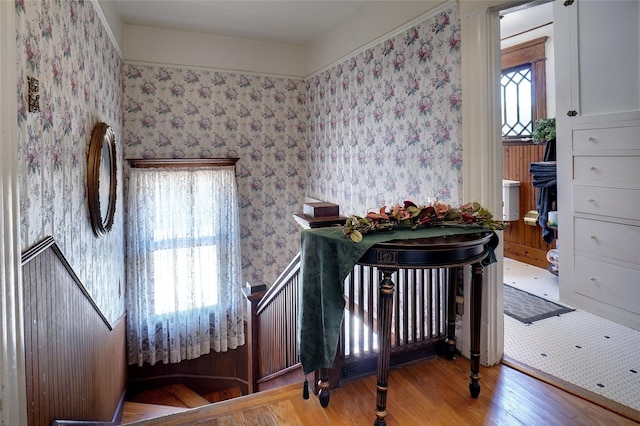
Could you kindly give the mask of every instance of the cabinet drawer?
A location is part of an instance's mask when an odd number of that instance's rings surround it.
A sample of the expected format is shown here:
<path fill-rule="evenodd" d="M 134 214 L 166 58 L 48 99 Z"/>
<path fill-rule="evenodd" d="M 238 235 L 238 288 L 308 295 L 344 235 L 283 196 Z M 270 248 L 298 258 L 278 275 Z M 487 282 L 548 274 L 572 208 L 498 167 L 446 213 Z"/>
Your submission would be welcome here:
<path fill-rule="evenodd" d="M 574 150 L 619 150 L 640 149 L 640 126 L 633 126 L 631 127 L 624 127 L 595 129 L 575 130 L 573 133 L 573 146 Z"/>
<path fill-rule="evenodd" d="M 623 267 L 587 258 L 575 256 L 575 286 L 576 292 L 611 305 L 637 314 L 640 313 L 640 280 L 640 270 Z"/>
<path fill-rule="evenodd" d="M 589 256 L 610 258 L 622 261 L 637 264 L 640 268 L 640 260 L 638 252 L 640 249 L 640 227 L 609 222 L 592 220 L 580 218 L 575 218 L 574 236 L 576 253 L 583 253 Z"/>
<path fill-rule="evenodd" d="M 605 182 L 617 182 L 640 183 L 640 157 L 628 156 L 576 156 L 574 159 L 574 178 L 584 180 L 595 180 Z"/>
<path fill-rule="evenodd" d="M 640 190 L 599 187 L 584 185 L 573 185 L 573 199 L 574 211 L 579 212 L 613 217 L 640 220 Z"/>

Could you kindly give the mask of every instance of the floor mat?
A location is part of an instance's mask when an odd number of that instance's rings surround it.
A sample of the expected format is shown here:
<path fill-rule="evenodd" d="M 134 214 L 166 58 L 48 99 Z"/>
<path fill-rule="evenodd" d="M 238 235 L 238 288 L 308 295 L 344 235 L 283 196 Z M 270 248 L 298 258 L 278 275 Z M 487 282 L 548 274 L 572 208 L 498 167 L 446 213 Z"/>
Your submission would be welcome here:
<path fill-rule="evenodd" d="M 506 284 L 504 284 L 504 314 L 508 315 L 524 323 L 530 323 L 562 314 L 574 311 L 574 309 L 560 305 Z"/>

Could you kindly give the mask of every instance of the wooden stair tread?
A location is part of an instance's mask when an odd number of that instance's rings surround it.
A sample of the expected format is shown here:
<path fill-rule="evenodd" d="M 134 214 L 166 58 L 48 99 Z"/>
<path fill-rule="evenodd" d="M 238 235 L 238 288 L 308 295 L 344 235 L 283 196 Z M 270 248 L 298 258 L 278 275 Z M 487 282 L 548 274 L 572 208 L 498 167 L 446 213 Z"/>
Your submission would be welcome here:
<path fill-rule="evenodd" d="M 239 386 L 230 388 L 224 389 L 218 391 L 210 392 L 204 395 L 204 399 L 205 398 L 212 403 L 214 403 L 234 398 L 243 396 L 242 392 Z"/>
<path fill-rule="evenodd" d="M 163 405 L 167 406 L 189 408 L 194 408 L 210 404 L 210 401 L 195 392 L 182 384 L 173 384 L 157 389 L 147 390 L 139 393 L 130 398 L 130 401 L 151 404 Z"/>
<path fill-rule="evenodd" d="M 300 383 L 294 383 L 277 388 L 242 396 L 195 409 L 190 409 L 181 414 L 177 414 L 166 416 L 160 416 L 155 419 L 149 419 L 149 424 L 167 426 L 198 424 L 218 424 L 214 419 L 212 423 L 202 423 L 202 419 L 207 420 L 209 417 L 213 419 L 223 416 L 232 416 L 236 413 L 246 411 L 260 411 L 265 407 L 269 406 L 273 401 L 281 398 L 294 400 L 298 400 L 320 406 L 317 401 L 309 400 L 303 400 L 301 396 L 302 392 Z M 220 424 L 273 424 L 275 423 L 242 422 L 235 418 Z M 136 421 L 130 422 L 125 421 L 123 416 L 123 426 L 132 423 L 137 424 Z M 312 422 L 302 423 L 303 424 L 313 424 Z"/>
<path fill-rule="evenodd" d="M 241 388 L 238 386 L 211 392 L 202 396 L 182 384 L 175 384 L 156 389 L 145 390 L 132 396 L 125 402 L 123 410 L 123 424 L 126 424 L 158 418 L 181 412 L 187 411 L 193 408 L 208 406 L 214 406 L 214 403 L 219 403 L 243 396 Z"/>
<path fill-rule="evenodd" d="M 189 410 L 187 408 L 170 406 L 127 401 L 125 401 L 123 408 L 123 415 L 122 420 L 123 424 L 160 417 Z"/>
<path fill-rule="evenodd" d="M 195 408 L 200 406 L 207 405 L 210 403 L 208 400 L 184 385 L 180 384 L 173 384 L 165 387 L 169 392 L 178 398 L 185 403 L 188 408 Z"/>

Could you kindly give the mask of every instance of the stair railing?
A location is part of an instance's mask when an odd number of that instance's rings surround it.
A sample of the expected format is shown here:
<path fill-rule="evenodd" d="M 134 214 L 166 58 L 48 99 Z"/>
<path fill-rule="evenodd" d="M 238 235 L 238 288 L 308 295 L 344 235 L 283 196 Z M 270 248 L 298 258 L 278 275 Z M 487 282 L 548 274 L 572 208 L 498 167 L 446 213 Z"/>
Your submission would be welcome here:
<path fill-rule="evenodd" d="M 298 378 L 302 377 L 297 348 L 299 295 L 300 291 L 300 255 L 297 254 L 270 289 L 258 288 L 246 292 L 248 304 L 249 356 L 249 391 L 254 392 L 265 386 L 267 382 L 297 372 Z M 392 336 L 392 365 L 435 355 L 445 338 L 447 313 L 446 301 L 447 269 L 400 269 L 395 276 L 396 288 L 394 294 Z M 344 282 L 346 307 L 341 336 L 335 364 L 337 368 L 331 371 L 330 382 L 335 385 L 341 380 L 374 371 L 377 352 L 377 321 L 378 271 L 375 267 L 357 265 Z"/>

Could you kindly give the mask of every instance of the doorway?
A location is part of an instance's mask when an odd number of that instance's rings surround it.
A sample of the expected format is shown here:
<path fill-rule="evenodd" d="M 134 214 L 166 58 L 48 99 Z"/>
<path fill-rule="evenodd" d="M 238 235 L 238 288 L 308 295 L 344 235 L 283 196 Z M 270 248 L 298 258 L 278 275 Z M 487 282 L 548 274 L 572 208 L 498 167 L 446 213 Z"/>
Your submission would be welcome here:
<path fill-rule="evenodd" d="M 533 186 L 533 177 L 529 170 L 531 163 L 545 161 L 550 157 L 555 160 L 555 142 L 540 142 L 533 138 L 539 119 L 555 118 L 555 99 L 553 3 L 545 3 L 537 6 L 501 14 L 500 25 L 501 71 L 500 87 L 502 111 L 501 120 L 503 179 L 503 200 L 510 226 L 505 229 L 503 236 L 505 257 L 542 268 L 548 268 L 547 251 L 554 248 L 555 241 L 544 241 L 542 230 L 537 224 L 537 194 L 541 191 Z M 547 155 L 552 149 L 553 155 Z"/>
<path fill-rule="evenodd" d="M 634 363 L 640 343 L 633 349 L 629 348 L 629 341 L 640 342 L 640 332 L 628 328 L 580 310 L 525 324 L 509 316 L 504 316 L 504 360 L 529 371 L 562 387 L 573 389 L 587 399 L 601 401 L 603 405 L 617 412 L 624 412 L 626 406 L 640 411 L 640 402 L 636 398 L 640 388 L 636 374 L 620 366 Z M 501 49 L 541 37 L 548 37 L 546 41 L 546 117 L 556 117 L 555 92 L 555 64 L 553 46 L 553 3 L 536 4 L 535 6 L 501 12 L 500 31 Z M 543 263 L 524 262 L 516 256 L 511 256 L 505 247 L 505 257 L 503 267 L 503 280 L 505 284 L 550 301 L 562 304 L 559 299 L 559 278 L 547 269 L 546 255 Z M 521 215 L 519 222 L 524 221 Z M 562 199 L 558 193 L 558 201 Z"/>
<path fill-rule="evenodd" d="M 559 279 L 547 270 L 547 250 L 553 248 L 543 240 L 540 226 L 533 214 L 537 214 L 536 195 L 539 190 L 534 187 L 529 169 L 531 163 L 543 160 L 544 147 L 534 144 L 532 137 L 537 120 L 555 116 L 555 95 L 553 2 L 530 4 L 500 12 L 501 94 L 501 135 L 503 174 L 503 195 L 504 211 L 508 212 L 509 226 L 503 233 L 504 249 L 503 278 L 504 285 L 553 302 L 559 302 Z M 504 341 L 505 358 L 520 362 L 524 362 L 534 356 L 526 344 L 530 330 L 512 318 L 505 316 Z M 508 196 L 506 183 L 517 183 L 519 197 Z M 546 327 L 546 321 L 539 321 L 534 324 L 536 329 Z M 510 299 L 504 298 L 505 310 L 510 310 Z M 516 209 L 514 198 L 518 200 Z"/>

